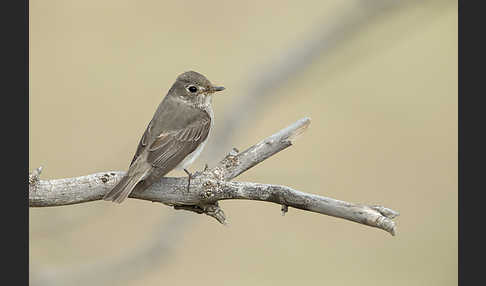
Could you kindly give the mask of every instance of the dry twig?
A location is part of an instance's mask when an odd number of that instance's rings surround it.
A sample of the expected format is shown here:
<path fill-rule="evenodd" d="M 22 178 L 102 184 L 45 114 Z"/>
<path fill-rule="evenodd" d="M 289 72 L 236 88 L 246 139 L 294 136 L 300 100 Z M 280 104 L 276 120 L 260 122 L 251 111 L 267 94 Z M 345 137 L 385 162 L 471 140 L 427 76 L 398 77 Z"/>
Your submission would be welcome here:
<path fill-rule="evenodd" d="M 382 229 L 395 236 L 395 224 L 392 220 L 399 213 L 384 207 L 350 203 L 320 196 L 304 193 L 285 186 L 244 182 L 228 182 L 252 167 L 291 145 L 297 136 L 304 132 L 310 123 L 310 118 L 304 118 L 289 126 L 240 153 L 235 149 L 230 153 L 214 167 L 202 172 L 197 172 L 191 180 L 191 186 L 187 190 L 187 178 L 165 177 L 142 192 L 132 193 L 129 197 L 155 202 L 159 202 L 180 209 L 206 214 L 215 218 L 221 223 L 226 223 L 226 216 L 218 204 L 219 200 L 236 199 L 256 200 L 272 202 L 283 206 L 281 211 L 286 212 L 291 207 L 333 216 L 349 220 Z M 40 170 L 36 175 L 36 179 L 30 181 L 29 196 L 29 203 L 31 207 L 42 207 L 67 205 L 99 200 L 124 176 L 125 172 L 118 171 L 98 173 L 74 178 L 47 180 L 39 180 Z"/>

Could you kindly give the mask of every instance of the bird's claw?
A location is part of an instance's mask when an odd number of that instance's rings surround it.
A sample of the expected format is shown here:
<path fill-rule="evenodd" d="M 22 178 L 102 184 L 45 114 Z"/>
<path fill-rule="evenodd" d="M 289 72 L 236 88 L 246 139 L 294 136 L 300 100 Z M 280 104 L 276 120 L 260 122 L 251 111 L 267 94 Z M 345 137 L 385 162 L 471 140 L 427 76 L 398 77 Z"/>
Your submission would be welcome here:
<path fill-rule="evenodd" d="M 183 171 L 184 170 L 188 176 L 188 180 L 187 191 L 189 191 L 190 187 L 190 182 L 193 175 L 186 169 L 184 167 Z"/>

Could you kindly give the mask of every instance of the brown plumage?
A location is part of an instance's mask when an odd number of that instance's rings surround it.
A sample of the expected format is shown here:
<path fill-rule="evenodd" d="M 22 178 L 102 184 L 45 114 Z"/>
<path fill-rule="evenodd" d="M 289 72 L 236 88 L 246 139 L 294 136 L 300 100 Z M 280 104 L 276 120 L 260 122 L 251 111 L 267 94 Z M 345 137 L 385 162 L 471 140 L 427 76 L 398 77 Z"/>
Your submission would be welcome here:
<path fill-rule="evenodd" d="M 214 92 L 223 90 L 225 88 L 213 86 L 203 75 L 196 72 L 191 71 L 180 74 L 163 100 L 159 105 L 152 119 L 149 123 L 140 141 L 127 173 L 117 185 L 108 193 L 104 196 L 104 200 L 120 203 L 125 200 L 134 189 L 140 191 L 148 187 L 163 176 L 175 168 L 185 168 L 198 156 L 204 146 L 213 124 L 213 114 L 211 104 L 211 96 Z"/>

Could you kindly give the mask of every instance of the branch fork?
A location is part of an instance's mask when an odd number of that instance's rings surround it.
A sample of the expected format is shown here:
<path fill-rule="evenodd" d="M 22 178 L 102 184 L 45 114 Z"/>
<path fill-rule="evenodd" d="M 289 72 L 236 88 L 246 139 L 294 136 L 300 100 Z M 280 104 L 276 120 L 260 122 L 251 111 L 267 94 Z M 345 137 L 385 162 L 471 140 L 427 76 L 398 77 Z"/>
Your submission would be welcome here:
<path fill-rule="evenodd" d="M 240 153 L 235 147 L 215 166 L 192 174 L 190 187 L 187 188 L 188 178 L 164 177 L 143 191 L 133 193 L 128 197 L 162 203 L 180 210 L 192 211 L 199 214 L 203 213 L 214 218 L 222 224 L 227 224 L 226 216 L 218 204 L 219 200 L 238 199 L 266 201 L 281 205 L 282 216 L 292 207 L 341 218 L 382 229 L 395 236 L 396 230 L 394 219 L 399 213 L 383 206 L 354 204 L 334 199 L 301 192 L 285 186 L 247 182 L 235 182 L 231 180 L 259 163 L 292 145 L 296 138 L 306 130 L 310 123 L 310 118 L 303 118 Z M 126 173 L 119 171 L 103 172 L 74 178 L 47 180 L 40 180 L 41 167 L 29 174 L 29 207 L 38 207 L 57 206 L 82 203 L 101 199 L 105 193 L 111 190 Z"/>

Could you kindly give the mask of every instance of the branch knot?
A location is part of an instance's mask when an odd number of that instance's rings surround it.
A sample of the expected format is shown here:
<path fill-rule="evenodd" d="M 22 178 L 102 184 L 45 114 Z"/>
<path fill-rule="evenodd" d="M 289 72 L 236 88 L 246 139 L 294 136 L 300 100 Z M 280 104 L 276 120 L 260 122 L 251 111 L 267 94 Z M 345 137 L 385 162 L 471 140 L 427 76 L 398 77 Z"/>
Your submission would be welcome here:
<path fill-rule="evenodd" d="M 29 192 L 31 191 L 35 191 L 37 188 L 37 184 L 40 179 L 40 175 L 42 171 L 43 167 L 41 166 L 39 167 L 30 173 L 29 174 Z"/>

